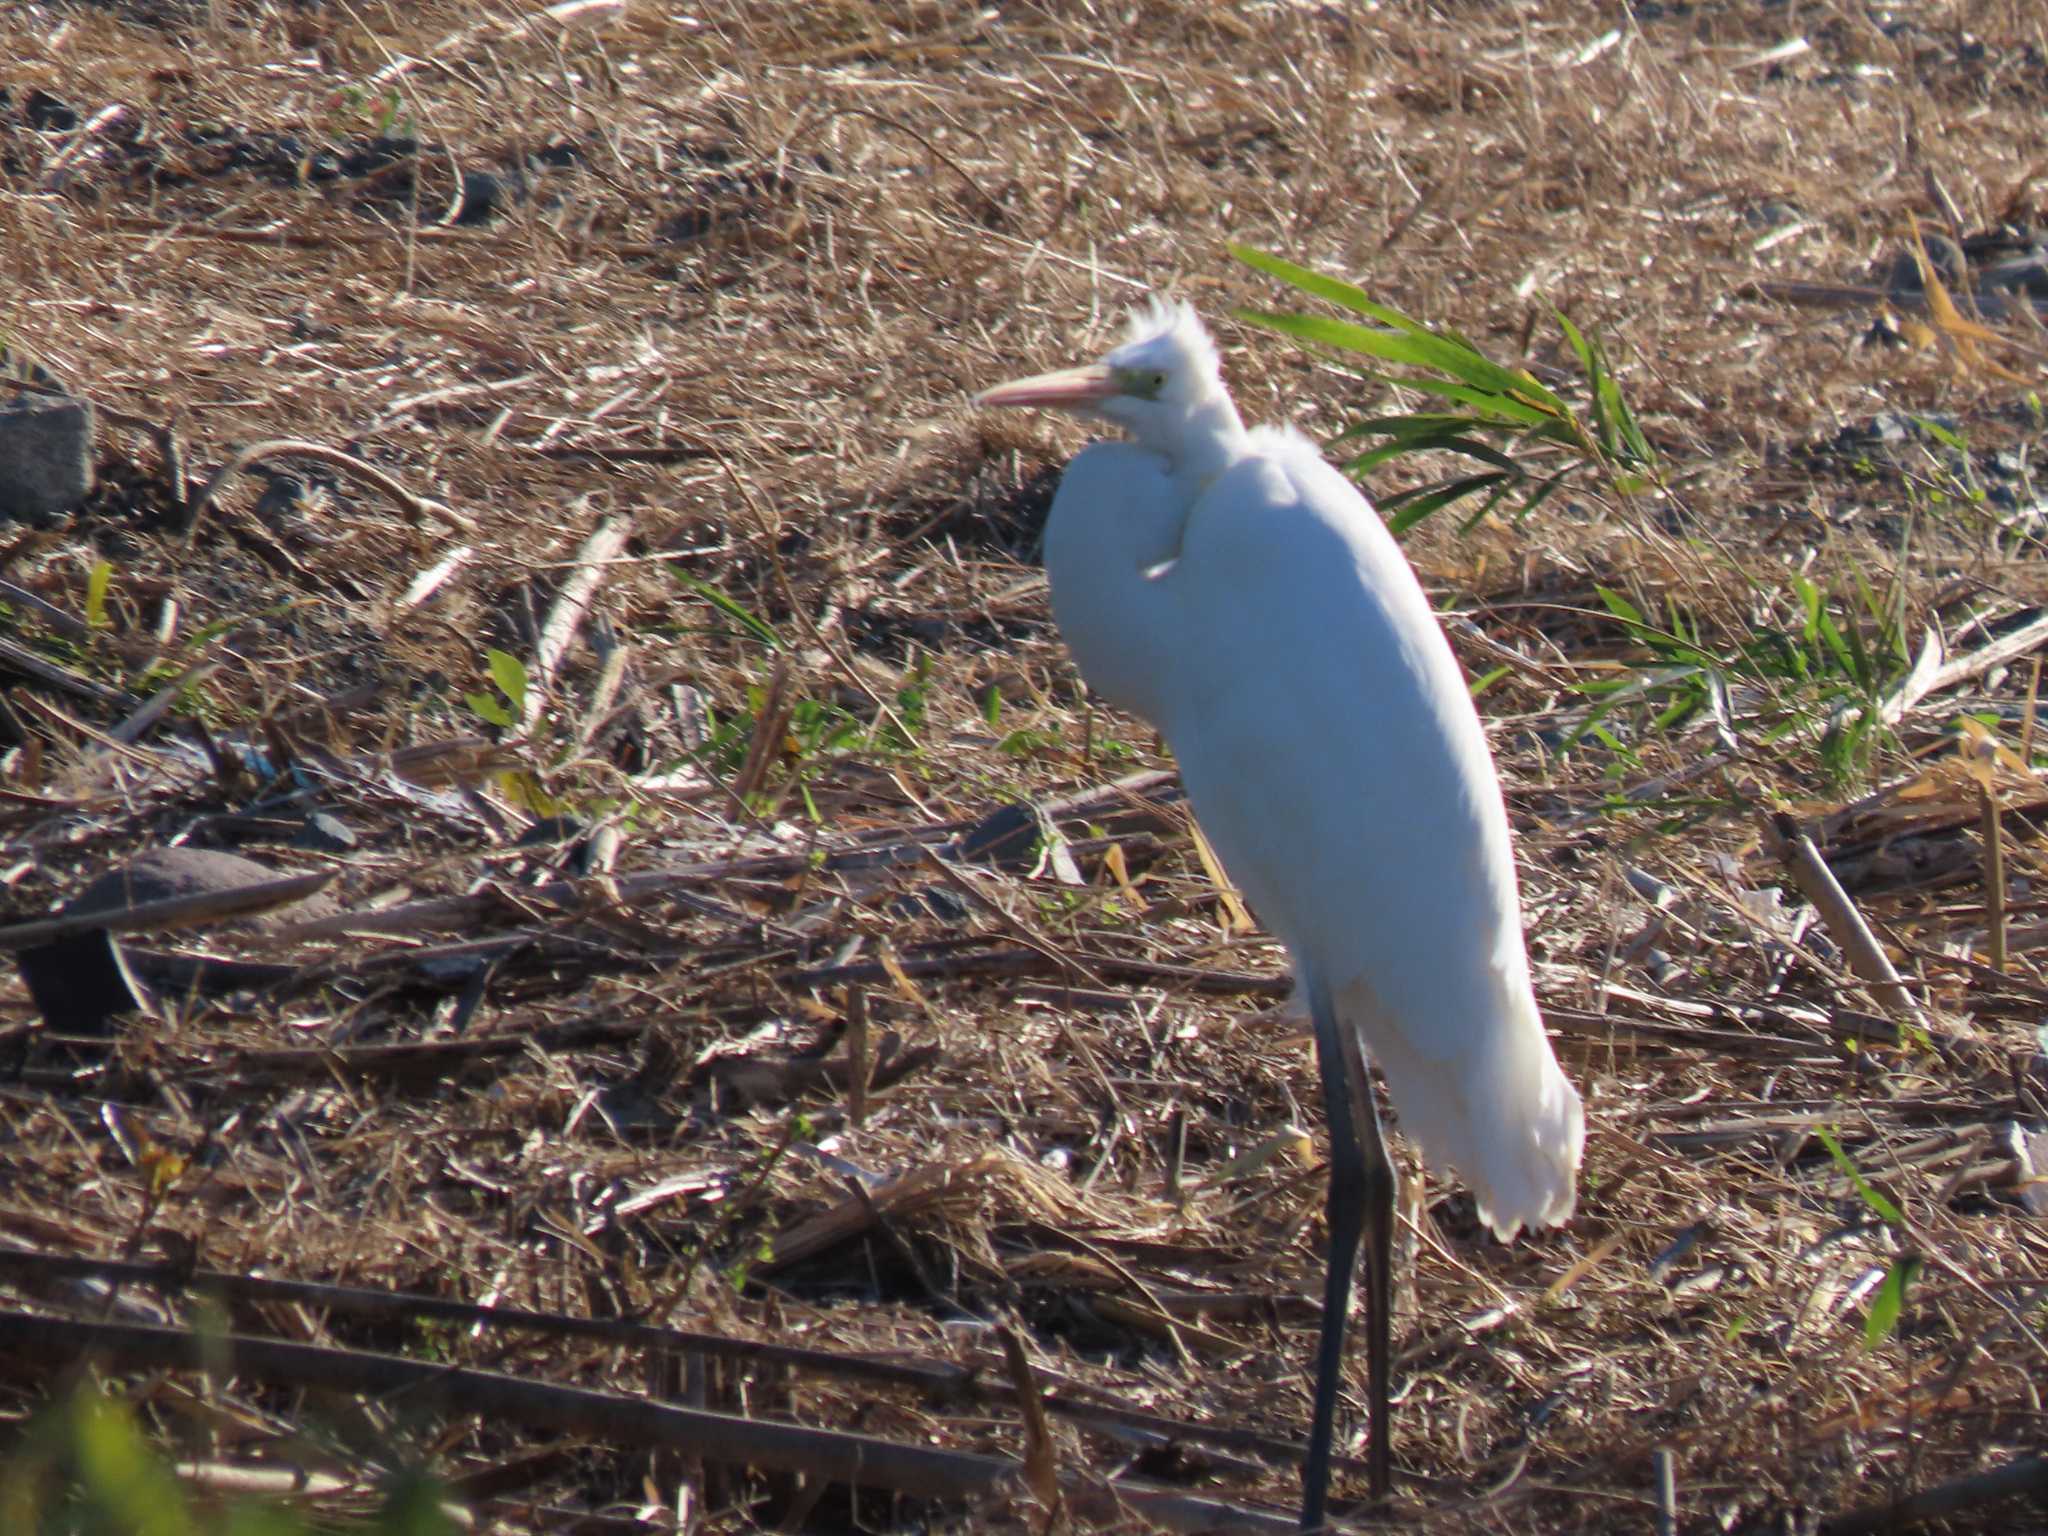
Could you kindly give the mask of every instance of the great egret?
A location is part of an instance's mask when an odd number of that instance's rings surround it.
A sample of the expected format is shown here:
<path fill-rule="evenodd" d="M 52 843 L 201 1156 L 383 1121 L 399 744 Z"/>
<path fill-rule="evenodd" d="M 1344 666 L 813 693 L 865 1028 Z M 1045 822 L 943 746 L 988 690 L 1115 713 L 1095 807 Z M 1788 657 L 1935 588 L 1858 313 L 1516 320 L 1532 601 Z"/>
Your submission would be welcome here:
<path fill-rule="evenodd" d="M 1222 380 L 1217 350 L 1191 308 L 1158 301 L 1132 315 L 1129 340 L 1096 364 L 1001 385 L 978 396 L 981 405 L 1054 407 L 1110 421 L 1134 441 L 1092 443 L 1068 464 L 1044 533 L 1054 615 L 1086 681 L 1107 702 L 1151 721 L 1172 747 L 1199 822 L 1224 866 L 1289 953 L 1312 1020 L 1331 1136 L 1327 1272 L 1301 1527 L 1323 1524 L 1347 1304 L 1361 1235 L 1367 1255 L 1371 1486 L 1376 1498 L 1389 1492 L 1390 1250 L 1395 1182 L 1359 1047 L 1379 1060 L 1404 1129 L 1430 1160 L 1456 1168 L 1475 1192 L 1480 1216 L 1500 1239 L 1570 1217 L 1583 1139 L 1582 1106 L 1545 1039 L 1530 983 L 1505 809 L 1484 734 L 1454 656 L 1412 570 L 1372 506 L 1291 428 L 1245 428 Z"/>

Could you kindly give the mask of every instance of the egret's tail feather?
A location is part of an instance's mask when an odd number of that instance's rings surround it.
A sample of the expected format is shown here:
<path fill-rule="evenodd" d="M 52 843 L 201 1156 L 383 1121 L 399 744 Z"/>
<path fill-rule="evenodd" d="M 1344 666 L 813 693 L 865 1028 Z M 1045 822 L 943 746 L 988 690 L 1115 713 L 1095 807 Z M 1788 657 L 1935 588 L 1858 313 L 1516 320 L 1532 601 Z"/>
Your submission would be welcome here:
<path fill-rule="evenodd" d="M 1581 1099 L 1557 1064 L 1531 1002 L 1513 1009 L 1514 1026 L 1497 1032 L 1496 1047 L 1483 1060 L 1433 1060 L 1400 1032 L 1373 1028 L 1361 1006 L 1370 1004 L 1369 994 L 1339 1002 L 1386 1075 L 1399 1129 L 1417 1144 L 1428 1164 L 1453 1171 L 1474 1191 L 1481 1219 L 1504 1242 L 1525 1227 L 1533 1229 L 1564 1223 L 1573 1213 L 1584 1135 Z"/>

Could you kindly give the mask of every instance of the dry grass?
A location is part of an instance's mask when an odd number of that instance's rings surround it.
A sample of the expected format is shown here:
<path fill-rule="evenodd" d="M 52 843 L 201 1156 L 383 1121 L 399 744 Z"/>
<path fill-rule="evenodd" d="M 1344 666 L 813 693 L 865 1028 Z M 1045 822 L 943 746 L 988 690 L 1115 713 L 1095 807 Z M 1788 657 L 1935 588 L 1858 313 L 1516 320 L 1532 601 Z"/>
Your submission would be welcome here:
<path fill-rule="evenodd" d="M 1316 1113 L 1304 1034 L 1269 1003 L 1280 957 L 1230 922 L 1174 804 L 1112 797 L 1067 823 L 1075 865 L 942 865 L 917 853 L 1015 797 L 1069 794 L 1161 762 L 1146 731 L 1082 710 L 1034 569 L 1035 532 L 1069 429 L 975 417 L 968 390 L 1094 352 L 1146 288 L 1174 287 L 1214 316 L 1276 295 L 1221 254 L 1227 237 L 1329 268 L 1532 369 L 1559 368 L 1550 304 L 1606 339 L 1678 487 L 1663 505 L 1552 504 L 1524 525 L 1416 534 L 1417 567 L 1477 627 L 1458 641 L 1474 674 L 1515 659 L 1484 699 L 1516 816 L 1541 994 L 1593 1117 L 1581 1214 L 1568 1230 L 1500 1248 L 1450 1183 L 1415 1191 L 1397 1455 L 1418 1529 L 1644 1531 L 1655 1520 L 1655 1454 L 1671 1452 L 1687 1529 L 1791 1530 L 2012 1460 L 2043 1443 L 2048 1237 L 2022 1203 L 2006 1128 L 2046 1119 L 2035 833 L 2048 798 L 2024 764 L 2002 776 L 2010 974 L 1987 969 L 1975 786 L 1937 760 L 1957 714 L 1979 712 L 2019 746 L 2028 664 L 1950 678 L 1858 758 L 1776 725 L 1823 708 L 1782 677 L 1738 698 L 1732 742 L 1625 707 L 1626 751 L 1566 740 L 1594 680 L 1647 657 L 1595 597 L 1603 585 L 1722 651 L 1797 624 L 1791 574 L 1849 594 L 1858 575 L 1962 655 L 2044 597 L 2031 525 L 1962 496 L 1938 446 L 1837 446 L 1880 411 L 1947 415 L 2025 507 L 2039 422 L 2021 384 L 1944 350 L 1866 345 L 1872 308 L 1783 305 L 1749 282 L 1866 283 L 1945 192 L 1970 230 L 2033 213 L 2048 140 L 2041 13 L 2020 0 L 1672 7 L 1292 4 L 653 6 L 577 30 L 482 0 L 407 6 L 132 3 L 0 12 L 0 321 L 11 343 L 111 409 L 172 431 L 196 477 L 264 438 L 347 448 L 456 516 L 407 518 L 388 494 L 314 463 L 296 509 L 243 475 L 184 537 L 159 446 L 117 423 L 95 506 L 57 528 L 0 531 L 6 579 L 81 620 L 96 559 L 113 565 L 105 625 L 80 634 L 15 602 L 5 633 L 100 694 L 9 671 L 0 815 L 10 919 L 29 921 L 145 845 L 232 846 L 283 871 L 335 869 L 341 905 L 401 912 L 292 932 L 217 925 L 180 947 L 274 969 L 180 992 L 105 1038 L 58 1038 L 13 980 L 0 985 L 0 1241 L 50 1254 L 148 1257 L 964 1365 L 1004 1380 L 996 1321 L 1069 1393 L 1286 1441 L 1304 1428 L 1321 1181 L 1283 1129 Z M 522 1463 L 559 1440 L 503 1417 L 413 1420 L 349 1398 L 158 1374 L 138 1396 L 189 1454 L 233 1462 L 316 1424 L 341 1464 L 429 1454 L 501 1529 L 571 1530 L 579 1512 L 692 1500 L 705 1528 L 739 1528 L 746 1509 L 823 1528 L 1018 1528 L 1037 1518 L 1022 1492 L 963 1506 L 792 1491 L 610 1443 Z M 668 1376 L 644 1350 L 246 1300 L 236 1327 L 317 1344 L 376 1347 L 954 1447 L 1021 1454 L 1014 1404 L 774 1370 Z M 1900 1040 L 1821 933 L 1774 926 L 1757 808 L 1798 810 L 1932 1013 L 1931 1035 Z M 1292 1503 L 1286 1464 L 1054 1418 L 1050 1452 L 1064 1472 L 1126 1470 L 1246 1505 Z M 1378 402 L 1276 342 L 1220 325 L 1246 413 L 1328 428 Z M 534 718 L 493 747 L 471 708 L 493 646 L 526 662 Z M 536 789 L 610 832 L 596 850 L 519 846 Z M 1868 1285 L 1902 1251 L 1926 1260 L 1897 1331 L 1866 1345 Z M 111 742 L 143 698 L 197 660 L 214 663 L 161 723 Z M 1904 1217 L 1879 1222 L 1819 1144 L 1827 1125 Z M 348 857 L 288 846 L 313 810 L 338 815 L 361 840 Z M 2021 315 L 1989 355 L 2030 380 L 2043 343 Z M 463 174 L 499 177 L 501 211 L 453 226 Z M 363 159 L 383 120 L 427 145 L 417 158 Z M 130 1288 L 128 1320 L 188 1321 L 186 1303 Z M 8 1282 L 42 1306 L 103 1316 L 32 1276 Z M 2010 1505 L 1964 1509 L 1953 1529 L 2019 1529 Z M 263 753 L 280 778 L 217 771 L 218 750 Z M 709 587 L 774 630 L 780 655 L 704 595 Z M 48 1374 L 0 1365 L 24 1414 Z M 77 114 L 32 125 L 39 89 Z"/>

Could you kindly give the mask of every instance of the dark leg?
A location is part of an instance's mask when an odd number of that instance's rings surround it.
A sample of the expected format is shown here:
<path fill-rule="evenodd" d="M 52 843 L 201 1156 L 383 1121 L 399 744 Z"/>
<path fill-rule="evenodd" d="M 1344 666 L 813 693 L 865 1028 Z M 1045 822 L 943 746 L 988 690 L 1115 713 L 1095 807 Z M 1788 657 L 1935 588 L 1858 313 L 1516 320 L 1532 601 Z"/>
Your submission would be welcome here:
<path fill-rule="evenodd" d="M 1372 1495 L 1383 1499 L 1391 1490 L 1389 1385 L 1391 1354 L 1391 1261 L 1395 1179 L 1355 1032 L 1338 1019 L 1325 986 L 1312 984 L 1310 1002 L 1331 1143 L 1326 1281 L 1309 1450 L 1305 1465 L 1301 1529 L 1312 1532 L 1324 1525 L 1334 1427 L 1352 1272 L 1362 1237 L 1366 1253 L 1370 1430 L 1369 1466 Z"/>

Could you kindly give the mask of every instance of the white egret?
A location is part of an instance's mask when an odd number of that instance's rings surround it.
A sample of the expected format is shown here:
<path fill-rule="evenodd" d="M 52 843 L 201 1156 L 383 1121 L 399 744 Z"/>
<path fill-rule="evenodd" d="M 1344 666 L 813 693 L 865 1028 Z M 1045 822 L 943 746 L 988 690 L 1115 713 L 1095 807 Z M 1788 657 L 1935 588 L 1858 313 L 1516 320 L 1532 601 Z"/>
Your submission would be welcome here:
<path fill-rule="evenodd" d="M 1451 649 L 1409 564 L 1371 505 L 1304 437 L 1289 428 L 1245 428 L 1222 380 L 1217 351 L 1192 309 L 1159 301 L 1132 316 L 1130 339 L 1097 364 L 1002 385 L 978 396 L 981 405 L 1054 407 L 1109 421 L 1133 440 L 1092 443 L 1068 464 L 1044 533 L 1054 615 L 1086 681 L 1107 702 L 1151 721 L 1172 748 L 1197 817 L 1224 867 L 1289 954 L 1312 1020 L 1331 1136 L 1327 1274 L 1302 1514 L 1304 1530 L 1323 1524 L 1347 1304 L 1361 1236 L 1366 1239 L 1371 1483 L 1376 1498 L 1390 1491 L 1388 1378 L 1394 1179 L 1359 1046 L 1379 1060 L 1403 1129 L 1431 1161 L 1454 1168 L 1475 1192 L 1480 1216 L 1500 1239 L 1571 1216 L 1584 1133 L 1581 1100 L 1554 1060 L 1531 989 L 1505 807 L 1479 720 Z"/>

